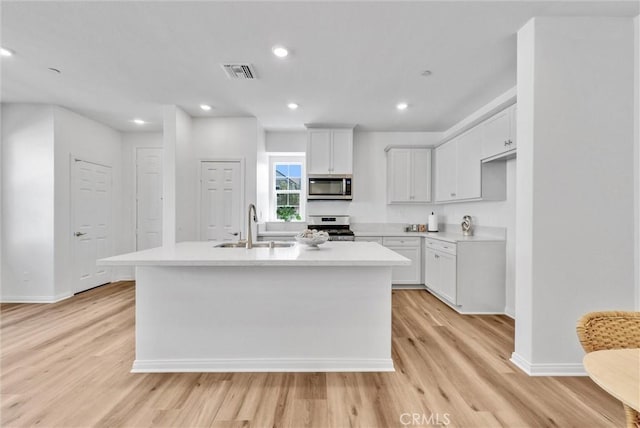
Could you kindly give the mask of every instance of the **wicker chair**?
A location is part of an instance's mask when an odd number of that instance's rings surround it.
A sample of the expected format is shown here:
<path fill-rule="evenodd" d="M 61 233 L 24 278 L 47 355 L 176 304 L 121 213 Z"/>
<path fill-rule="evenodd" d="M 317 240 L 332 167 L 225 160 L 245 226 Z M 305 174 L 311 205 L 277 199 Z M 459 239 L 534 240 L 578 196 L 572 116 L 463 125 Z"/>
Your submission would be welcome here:
<path fill-rule="evenodd" d="M 587 353 L 600 350 L 636 348 L 640 348 L 640 312 L 607 311 L 603 312 L 594 312 L 586 314 L 578 321 L 577 328 L 577 334 L 582 346 Z M 625 411 L 627 428 L 633 428 L 640 427 L 640 414 L 630 407 L 623 405 Z"/>

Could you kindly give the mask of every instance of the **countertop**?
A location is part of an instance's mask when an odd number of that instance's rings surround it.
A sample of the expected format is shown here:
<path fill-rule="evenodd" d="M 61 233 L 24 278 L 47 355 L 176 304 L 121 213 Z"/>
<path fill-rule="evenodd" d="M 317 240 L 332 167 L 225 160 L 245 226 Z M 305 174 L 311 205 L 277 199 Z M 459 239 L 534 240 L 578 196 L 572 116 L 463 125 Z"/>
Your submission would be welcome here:
<path fill-rule="evenodd" d="M 504 238 L 481 235 L 464 236 L 460 233 L 450 232 L 414 232 L 364 231 L 353 230 L 356 237 L 421 237 L 439 240 L 453 243 L 464 242 L 502 241 L 504 241 Z"/>
<path fill-rule="evenodd" d="M 356 237 L 422 237 L 440 240 L 453 243 L 462 242 L 505 241 L 500 237 L 495 237 L 487 235 L 481 235 L 465 236 L 460 233 L 450 232 L 410 232 L 382 230 L 375 231 L 359 230 L 353 230 Z M 299 232 L 283 231 L 260 231 L 258 234 L 259 237 L 267 238 L 272 237 L 294 237 Z"/>
<path fill-rule="evenodd" d="M 376 243 L 366 242 L 328 242 L 316 248 L 309 247 L 297 243 L 293 246 L 288 248 L 254 248 L 249 250 L 244 248 L 213 248 L 219 243 L 211 241 L 205 242 L 183 242 L 171 247 L 162 247 L 105 258 L 98 261 L 98 265 L 115 266 L 386 266 L 411 265 L 410 260 Z"/>

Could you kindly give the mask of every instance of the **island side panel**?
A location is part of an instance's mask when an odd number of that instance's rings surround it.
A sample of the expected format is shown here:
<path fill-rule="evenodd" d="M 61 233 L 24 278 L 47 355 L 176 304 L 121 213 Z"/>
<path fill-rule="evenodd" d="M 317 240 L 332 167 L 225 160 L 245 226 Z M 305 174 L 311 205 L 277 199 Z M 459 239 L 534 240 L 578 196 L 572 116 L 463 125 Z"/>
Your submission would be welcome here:
<path fill-rule="evenodd" d="M 198 267 L 142 266 L 137 268 L 136 297 L 136 358 L 132 372 L 324 371 L 392 371 L 391 348 L 391 266 L 369 267 Z"/>

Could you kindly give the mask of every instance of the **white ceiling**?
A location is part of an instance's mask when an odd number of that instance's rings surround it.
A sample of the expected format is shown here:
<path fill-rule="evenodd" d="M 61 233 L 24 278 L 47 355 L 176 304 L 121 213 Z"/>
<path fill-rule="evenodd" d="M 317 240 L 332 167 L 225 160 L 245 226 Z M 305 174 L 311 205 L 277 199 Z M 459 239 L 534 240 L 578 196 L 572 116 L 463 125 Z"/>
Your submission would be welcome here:
<path fill-rule="evenodd" d="M 1 45 L 17 52 L 14 57 L 2 59 L 2 102 L 31 102 L 59 104 L 123 131 L 142 129 L 129 121 L 137 116 L 151 122 L 143 129 L 160 130 L 162 126 L 161 104 L 177 104 L 193 116 L 256 116 L 266 129 L 302 128 L 304 123 L 354 123 L 364 130 L 442 131 L 516 84 L 516 31 L 533 16 L 570 15 L 636 16 L 639 12 L 639 1 L 514 1 L 491 2 L 135 2 L 2 2 Z M 230 61 L 249 62 L 256 66 L 258 81 L 228 81 L 219 64 Z M 272 55 L 271 48 L 280 43 L 293 51 L 289 58 L 281 60 Z M 398 101 L 408 101 L 409 109 L 400 113 L 394 108 Z M 207 114 L 198 108 L 200 103 L 209 103 L 215 108 Z M 290 111 L 285 105 L 292 100 L 300 104 L 298 111 Z M 419 75 L 425 68 L 434 72 L 429 78 Z M 63 70 L 60 76 L 48 70 L 48 66 Z"/>

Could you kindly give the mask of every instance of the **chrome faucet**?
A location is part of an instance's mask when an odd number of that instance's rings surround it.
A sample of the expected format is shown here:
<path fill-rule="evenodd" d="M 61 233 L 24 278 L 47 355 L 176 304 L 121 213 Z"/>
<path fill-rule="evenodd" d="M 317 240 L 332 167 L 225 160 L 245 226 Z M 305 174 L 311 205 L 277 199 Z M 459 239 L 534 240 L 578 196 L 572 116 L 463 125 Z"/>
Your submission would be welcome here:
<path fill-rule="evenodd" d="M 254 204 L 250 204 L 248 208 L 248 216 L 247 237 L 246 248 L 249 249 L 253 248 L 252 233 L 251 226 L 252 218 L 253 218 L 253 221 L 257 223 L 257 221 L 256 208 Z M 252 217 L 251 212 L 253 211 L 253 217 Z"/>

